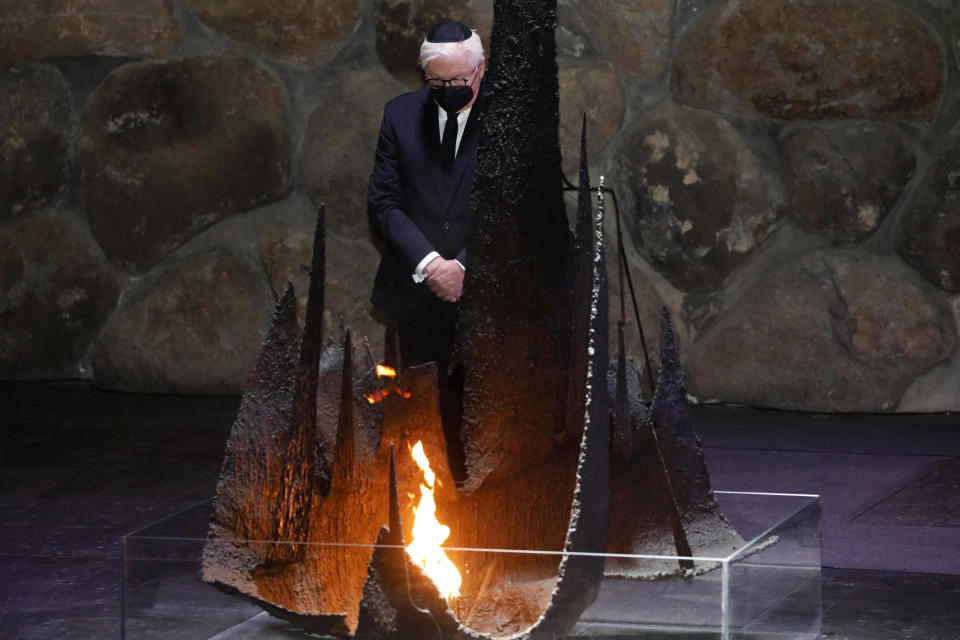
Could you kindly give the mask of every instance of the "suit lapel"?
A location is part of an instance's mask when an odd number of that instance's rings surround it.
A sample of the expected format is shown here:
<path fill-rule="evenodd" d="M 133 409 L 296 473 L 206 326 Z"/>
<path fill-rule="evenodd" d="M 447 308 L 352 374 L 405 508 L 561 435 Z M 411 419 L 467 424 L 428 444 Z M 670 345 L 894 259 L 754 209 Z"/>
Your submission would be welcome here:
<path fill-rule="evenodd" d="M 429 175 L 434 187 L 433 192 L 441 211 L 445 205 L 446 182 L 444 178 L 444 171 L 440 159 L 440 136 L 437 106 L 429 96 L 429 92 L 427 92 L 422 114 L 423 132 L 425 143 L 425 156 L 426 162 L 425 173 Z"/>
<path fill-rule="evenodd" d="M 437 106 L 430 98 L 429 92 L 427 92 L 425 101 L 423 105 L 423 131 L 427 146 L 429 157 L 434 160 L 438 160 L 439 156 L 440 142 L 440 137 L 438 119 Z"/>

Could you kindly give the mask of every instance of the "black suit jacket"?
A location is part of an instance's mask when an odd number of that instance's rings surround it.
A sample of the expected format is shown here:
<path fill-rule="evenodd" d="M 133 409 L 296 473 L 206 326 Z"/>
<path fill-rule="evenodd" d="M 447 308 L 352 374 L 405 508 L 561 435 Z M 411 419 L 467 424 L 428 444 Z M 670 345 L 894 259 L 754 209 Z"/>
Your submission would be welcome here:
<path fill-rule="evenodd" d="M 403 313 L 406 306 L 414 305 L 426 286 L 414 283 L 411 277 L 418 263 L 432 250 L 447 259 L 456 259 L 467 266 L 465 251 L 470 193 L 476 160 L 477 141 L 483 109 L 482 100 L 478 99 L 474 104 L 464 130 L 454 164 L 448 171 L 443 168 L 440 158 L 440 137 L 437 107 L 429 95 L 427 86 L 392 99 L 385 107 L 368 192 L 368 213 L 370 226 L 383 241 L 384 249 L 374 284 L 372 299 L 374 304 L 391 312 Z"/>

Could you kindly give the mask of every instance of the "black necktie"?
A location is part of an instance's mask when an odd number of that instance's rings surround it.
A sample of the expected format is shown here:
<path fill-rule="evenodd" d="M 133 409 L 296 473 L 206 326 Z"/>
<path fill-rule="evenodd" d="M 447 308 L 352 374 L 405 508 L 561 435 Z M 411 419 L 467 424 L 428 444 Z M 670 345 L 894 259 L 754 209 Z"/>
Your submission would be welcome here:
<path fill-rule="evenodd" d="M 448 169 L 452 166 L 455 157 L 456 149 L 456 142 L 458 131 L 458 125 L 457 114 L 452 114 L 448 113 L 446 122 L 444 128 L 441 143 L 441 158 L 443 166 Z"/>

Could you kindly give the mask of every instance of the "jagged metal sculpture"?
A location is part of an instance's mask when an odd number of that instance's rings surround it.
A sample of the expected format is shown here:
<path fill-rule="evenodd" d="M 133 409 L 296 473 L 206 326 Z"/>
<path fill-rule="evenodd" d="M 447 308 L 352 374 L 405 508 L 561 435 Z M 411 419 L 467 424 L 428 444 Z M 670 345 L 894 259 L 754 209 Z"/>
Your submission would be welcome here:
<path fill-rule="evenodd" d="M 652 577 L 691 571 L 690 559 L 654 568 L 628 560 L 604 562 L 603 552 L 697 555 L 707 548 L 736 545 L 738 539 L 713 501 L 703 459 L 686 411 L 682 377 L 669 318 L 664 317 L 660 375 L 649 414 L 640 401 L 638 377 L 620 349 L 617 366 L 609 366 L 607 300 L 602 201 L 594 214 L 585 154 L 585 124 L 581 147 L 580 193 L 575 235 L 568 229 L 561 190 L 557 74 L 553 36 L 555 2 L 548 0 L 496 0 L 490 77 L 472 203 L 469 256 L 454 363 L 464 369 L 464 442 L 468 477 L 464 487 L 456 488 L 448 465 L 438 406 L 437 372 L 434 364 L 406 369 L 385 389 L 369 364 L 357 367 L 349 333 L 323 349 L 323 209 L 319 213 L 306 318 L 302 335 L 297 327 L 292 286 L 282 296 L 261 352 L 249 378 L 228 444 L 203 561 L 203 579 L 249 600 L 311 632 L 333 636 L 403 640 L 487 638 L 546 639 L 564 637 L 594 598 L 605 575 Z M 402 548 L 411 538 L 411 506 L 400 498 L 418 492 L 420 473 L 407 451 L 420 440 L 439 479 L 436 499 L 439 519 L 451 528 L 450 547 L 543 550 L 553 554 L 474 554 L 456 614 Z M 514 626 L 506 632 L 497 625 L 505 610 Z M 371 405 L 365 397 L 379 394 L 384 401 Z"/>
<path fill-rule="evenodd" d="M 611 457 L 612 475 L 626 480 L 611 487 L 609 554 L 642 554 L 656 556 L 681 556 L 679 562 L 664 560 L 637 561 L 612 555 L 607 562 L 606 575 L 630 578 L 659 578 L 682 571 L 686 575 L 703 572 L 714 565 L 694 562 L 696 556 L 723 557 L 743 545 L 744 541 L 726 519 L 712 494 L 707 469 L 698 437 L 694 431 L 687 403 L 683 371 L 680 364 L 673 325 L 668 311 L 664 308 L 661 314 L 660 364 L 654 396 L 648 413 L 639 403 L 630 403 L 629 398 L 639 393 L 639 374 L 626 362 L 621 334 L 618 364 L 611 377 L 616 379 L 612 413 L 614 446 Z"/>

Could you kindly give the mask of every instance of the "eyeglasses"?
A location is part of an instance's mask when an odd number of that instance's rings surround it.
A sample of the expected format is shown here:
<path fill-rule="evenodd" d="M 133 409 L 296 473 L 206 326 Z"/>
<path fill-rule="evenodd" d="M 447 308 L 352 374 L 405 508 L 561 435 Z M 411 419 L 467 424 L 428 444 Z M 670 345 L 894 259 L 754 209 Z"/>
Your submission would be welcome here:
<path fill-rule="evenodd" d="M 460 77 L 449 79 L 444 79 L 432 77 L 428 77 L 426 81 L 430 86 L 435 87 L 451 86 L 452 87 L 460 87 L 469 85 L 474 79 L 479 68 L 480 64 L 479 64 L 471 71 L 469 76 L 465 77 Z"/>

